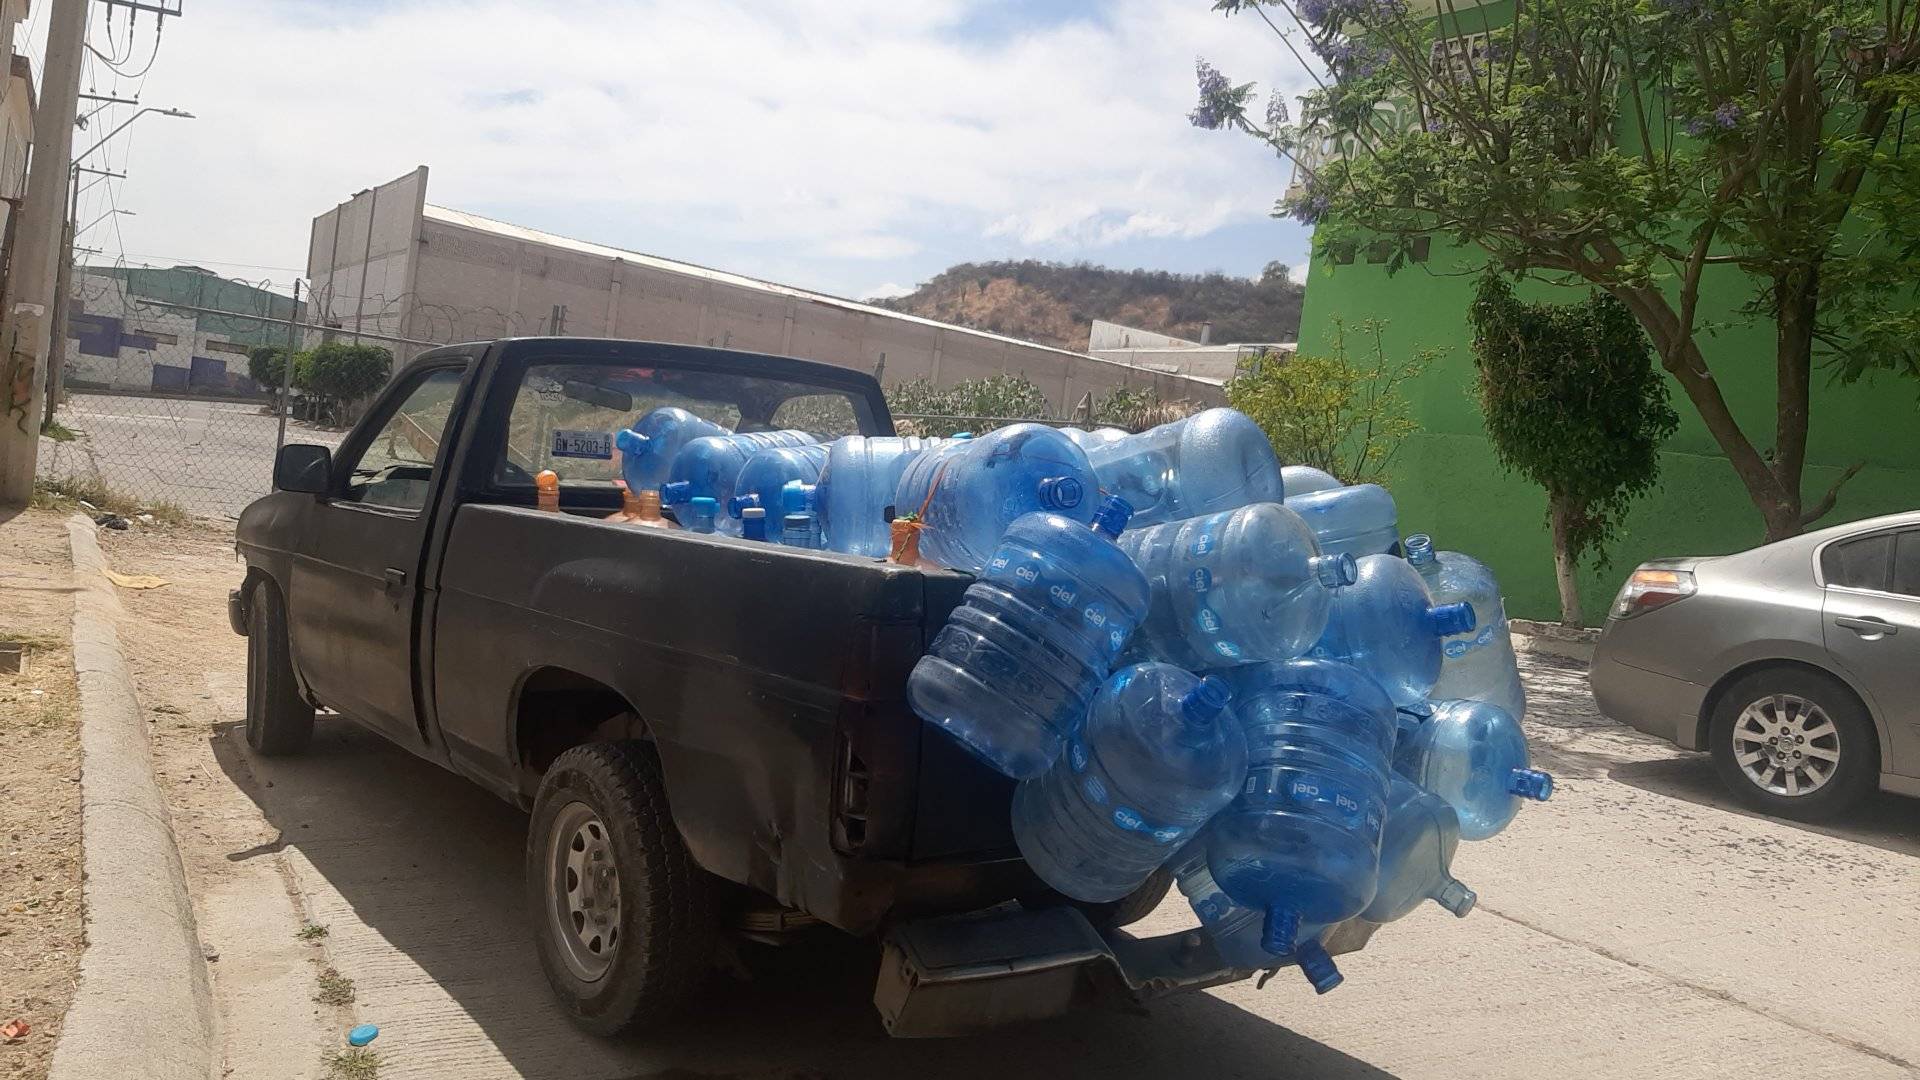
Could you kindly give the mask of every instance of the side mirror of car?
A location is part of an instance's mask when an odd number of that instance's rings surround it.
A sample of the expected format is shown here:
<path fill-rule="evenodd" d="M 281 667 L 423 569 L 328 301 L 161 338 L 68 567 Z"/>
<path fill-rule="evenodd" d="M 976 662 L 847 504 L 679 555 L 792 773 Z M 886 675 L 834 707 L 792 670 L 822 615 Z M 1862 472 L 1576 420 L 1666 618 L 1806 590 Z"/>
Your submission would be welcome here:
<path fill-rule="evenodd" d="M 322 495 L 329 489 L 332 468 L 331 451 L 327 446 L 311 444 L 288 444 L 281 447 L 276 457 L 273 474 L 273 488 L 277 490 Z"/>

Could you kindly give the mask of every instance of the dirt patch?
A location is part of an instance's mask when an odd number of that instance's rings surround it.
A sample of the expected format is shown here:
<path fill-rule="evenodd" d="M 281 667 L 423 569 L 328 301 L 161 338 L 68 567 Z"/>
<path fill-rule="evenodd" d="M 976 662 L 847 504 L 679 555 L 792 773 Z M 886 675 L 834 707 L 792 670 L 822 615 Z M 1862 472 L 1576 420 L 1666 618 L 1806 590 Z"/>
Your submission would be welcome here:
<path fill-rule="evenodd" d="M 81 872 L 81 798 L 77 692 L 70 643 L 72 612 L 71 576 L 65 515 L 31 510 L 0 522 L 0 546 L 10 554 L 0 574 L 0 640 L 25 643 L 28 669 L 22 674 L 0 673 L 0 805 L 0 974 L 0 1026 L 19 1018 L 30 1026 L 28 1034 L 0 1045 L 0 1076 L 27 1078 L 44 1077 L 76 984 L 83 947 Z"/>

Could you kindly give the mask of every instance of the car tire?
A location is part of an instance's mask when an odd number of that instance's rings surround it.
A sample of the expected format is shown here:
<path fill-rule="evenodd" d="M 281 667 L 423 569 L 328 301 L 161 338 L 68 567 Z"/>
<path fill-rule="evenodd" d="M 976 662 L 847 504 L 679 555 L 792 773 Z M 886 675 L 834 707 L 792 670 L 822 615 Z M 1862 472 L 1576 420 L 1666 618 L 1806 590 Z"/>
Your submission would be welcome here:
<path fill-rule="evenodd" d="M 1167 896 L 1174 882 L 1171 874 L 1164 866 L 1157 869 L 1136 889 L 1121 899 L 1101 902 L 1083 901 L 1067 897 L 1050 889 L 1019 897 L 1022 906 L 1032 910 L 1063 906 L 1071 906 L 1081 911 L 1095 929 L 1104 931 L 1118 929 L 1134 924 L 1151 914 Z"/>
<path fill-rule="evenodd" d="M 1717 698 L 1709 728 L 1710 753 L 1723 783 L 1744 803 L 1769 814 L 1810 823 L 1833 819 L 1855 806 L 1877 787 L 1879 751 L 1877 732 L 1865 708 L 1850 690 L 1829 676 L 1802 668 L 1773 668 L 1747 674 L 1726 688 Z M 1802 757 L 1774 757 L 1776 748 Z M 1819 764 L 1829 759 L 1832 765 L 1823 774 Z M 1770 744 L 1768 738 L 1797 741 Z"/>
<path fill-rule="evenodd" d="M 545 772 L 532 812 L 526 850 L 526 885 L 539 959 L 549 981 L 572 1019 L 591 1034 L 611 1036 L 644 1030 L 672 1019 L 702 991 L 712 967 L 717 923 L 713 882 L 694 862 L 672 821 L 657 753 L 644 741 L 592 743 L 563 752 Z"/>
<path fill-rule="evenodd" d="M 298 754 L 310 744 L 314 725 L 315 708 L 303 698 L 292 667 L 285 604 L 276 585 L 265 580 L 252 589 L 247 619 L 247 679 L 245 737 L 253 751 L 266 757 Z"/>

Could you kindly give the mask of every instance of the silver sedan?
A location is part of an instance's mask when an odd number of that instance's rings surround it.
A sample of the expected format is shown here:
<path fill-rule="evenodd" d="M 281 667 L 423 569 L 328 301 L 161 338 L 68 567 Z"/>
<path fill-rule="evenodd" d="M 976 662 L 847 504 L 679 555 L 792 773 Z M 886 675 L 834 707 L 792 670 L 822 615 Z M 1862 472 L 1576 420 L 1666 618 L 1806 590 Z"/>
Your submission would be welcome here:
<path fill-rule="evenodd" d="M 1618 594 L 1597 647 L 1589 678 L 1599 707 L 1608 717 L 1691 750 L 1708 750 L 1723 781 L 1744 801 L 1769 813 L 1809 821 L 1834 817 L 1875 789 L 1920 797 L 1920 511 L 1845 524 L 1724 557 L 1662 559 L 1638 566 Z"/>

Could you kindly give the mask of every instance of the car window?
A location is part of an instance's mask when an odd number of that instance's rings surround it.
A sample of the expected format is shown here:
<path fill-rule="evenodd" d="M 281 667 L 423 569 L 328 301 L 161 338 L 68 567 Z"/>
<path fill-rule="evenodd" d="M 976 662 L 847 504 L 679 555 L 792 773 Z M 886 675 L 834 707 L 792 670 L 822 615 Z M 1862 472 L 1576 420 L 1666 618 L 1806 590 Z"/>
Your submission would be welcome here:
<path fill-rule="evenodd" d="M 1833 543 L 1824 550 L 1822 557 L 1822 573 L 1826 585 L 1881 590 L 1887 588 L 1894 538 L 1890 532 Z"/>
<path fill-rule="evenodd" d="M 1896 535 L 1891 591 L 1907 596 L 1920 597 L 1920 530 L 1906 530 Z"/>
<path fill-rule="evenodd" d="M 343 497 L 348 501 L 417 511 L 425 506 L 436 459 L 465 369 L 430 370 L 419 378 L 356 460 L 343 463 L 349 477 Z"/>

